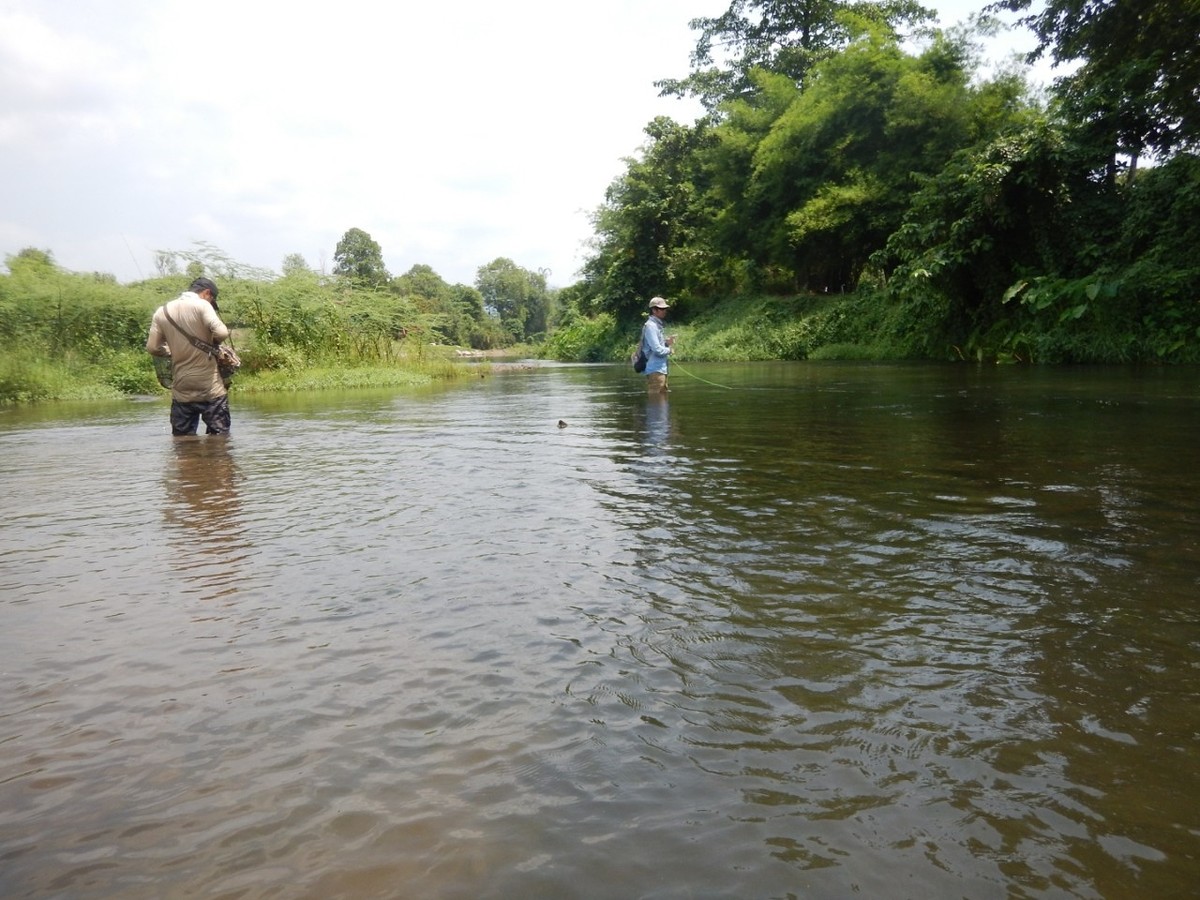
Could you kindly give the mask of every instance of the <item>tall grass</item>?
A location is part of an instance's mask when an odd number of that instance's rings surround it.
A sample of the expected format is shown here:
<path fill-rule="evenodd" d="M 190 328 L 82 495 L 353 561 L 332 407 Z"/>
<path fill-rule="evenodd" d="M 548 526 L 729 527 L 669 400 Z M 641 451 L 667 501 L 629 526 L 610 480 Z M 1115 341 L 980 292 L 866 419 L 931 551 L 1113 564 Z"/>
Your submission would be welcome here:
<path fill-rule="evenodd" d="M 220 283 L 221 316 L 234 330 L 233 339 L 245 366 L 234 382 L 234 390 L 255 391 L 418 384 L 461 376 L 466 369 L 428 348 L 436 322 L 416 310 L 408 300 L 390 293 L 358 289 L 342 280 L 304 273 L 270 281 L 228 278 Z M 9 258 L 10 274 L 0 276 L 0 404 L 157 393 L 161 391 L 145 343 L 153 310 L 186 289 L 190 277 L 161 278 L 123 286 L 108 278 L 65 272 L 45 259 Z"/>

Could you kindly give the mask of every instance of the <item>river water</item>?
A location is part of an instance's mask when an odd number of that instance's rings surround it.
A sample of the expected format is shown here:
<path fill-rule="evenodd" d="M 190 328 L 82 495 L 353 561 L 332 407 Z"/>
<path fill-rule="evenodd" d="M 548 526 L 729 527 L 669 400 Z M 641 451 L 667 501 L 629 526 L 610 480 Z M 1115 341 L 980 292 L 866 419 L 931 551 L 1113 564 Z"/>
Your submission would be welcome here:
<path fill-rule="evenodd" d="M 802 363 L 675 368 L 671 395 L 655 402 L 625 366 L 540 366 L 430 389 L 233 399 L 233 437 L 171 440 L 163 400 L 0 411 L 0 896 L 7 898 L 952 898 L 1197 896 L 1200 871 L 1200 373 L 1195 370 L 1038 369 Z"/>

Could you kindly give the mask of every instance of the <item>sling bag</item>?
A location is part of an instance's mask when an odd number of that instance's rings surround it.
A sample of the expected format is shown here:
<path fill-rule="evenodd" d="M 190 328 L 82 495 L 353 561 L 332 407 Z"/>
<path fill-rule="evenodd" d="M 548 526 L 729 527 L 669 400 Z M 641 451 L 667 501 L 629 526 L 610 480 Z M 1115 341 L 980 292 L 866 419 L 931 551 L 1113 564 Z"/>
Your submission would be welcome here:
<path fill-rule="evenodd" d="M 218 371 L 223 382 L 228 384 L 241 365 L 241 360 L 231 343 L 227 346 L 215 345 L 204 341 L 196 337 L 176 322 L 167 310 L 165 303 L 162 310 L 170 324 L 183 334 L 194 347 L 211 356 L 216 360 Z"/>

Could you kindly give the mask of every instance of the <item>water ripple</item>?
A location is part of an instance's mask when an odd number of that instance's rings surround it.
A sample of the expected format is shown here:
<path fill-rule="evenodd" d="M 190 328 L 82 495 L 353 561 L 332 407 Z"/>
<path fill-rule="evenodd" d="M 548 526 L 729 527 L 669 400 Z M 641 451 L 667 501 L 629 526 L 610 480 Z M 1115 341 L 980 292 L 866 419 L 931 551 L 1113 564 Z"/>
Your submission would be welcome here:
<path fill-rule="evenodd" d="M 11 686 L 0 712 L 0 888 L 6 896 L 469 897 L 898 896 L 1065 896 L 1184 895 L 1190 890 L 1198 788 L 1188 763 L 1198 735 L 1200 628 L 1191 599 L 1200 580 L 1196 477 L 1057 399 L 942 384 L 904 383 L 908 372 L 802 368 L 796 377 L 831 379 L 782 391 L 770 369 L 759 392 L 674 391 L 667 406 L 652 405 L 616 371 L 564 367 L 440 392 L 239 404 L 231 440 L 169 441 L 158 405 L 121 408 L 93 421 L 0 428 L 5 523 L 0 559 L 0 654 Z M 1171 400 L 1158 426 L 1170 447 L 1180 420 Z"/>

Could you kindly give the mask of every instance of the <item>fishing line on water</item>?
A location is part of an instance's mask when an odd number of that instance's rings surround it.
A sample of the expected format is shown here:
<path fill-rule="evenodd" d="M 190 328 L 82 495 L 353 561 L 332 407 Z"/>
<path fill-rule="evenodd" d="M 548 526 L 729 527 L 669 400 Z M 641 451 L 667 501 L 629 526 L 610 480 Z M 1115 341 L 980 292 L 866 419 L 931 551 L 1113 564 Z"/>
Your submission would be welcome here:
<path fill-rule="evenodd" d="M 685 374 L 701 382 L 720 388 L 733 391 L 732 387 L 714 382 L 701 377 L 689 371 L 676 361 L 672 361 L 670 365 Z"/>

